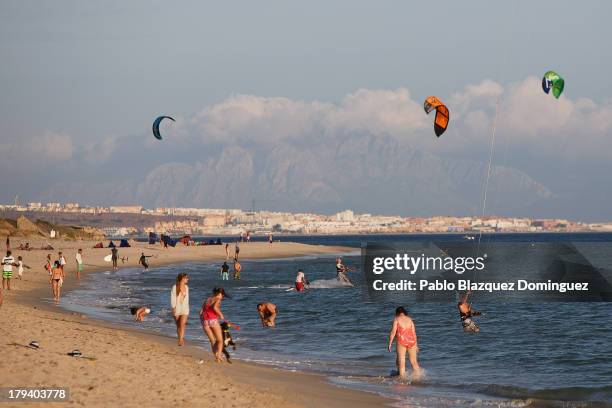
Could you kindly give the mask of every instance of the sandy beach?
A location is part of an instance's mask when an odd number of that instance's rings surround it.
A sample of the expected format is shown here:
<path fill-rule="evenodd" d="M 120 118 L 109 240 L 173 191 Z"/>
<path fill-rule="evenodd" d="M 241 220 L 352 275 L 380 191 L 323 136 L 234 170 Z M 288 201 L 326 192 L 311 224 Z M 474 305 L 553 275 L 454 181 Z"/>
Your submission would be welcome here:
<path fill-rule="evenodd" d="M 68 312 L 52 304 L 51 291 L 43 264 L 48 252 L 56 260 L 58 251 L 62 250 L 68 261 L 64 291 L 71 290 L 78 285 L 75 275 L 76 267 L 74 257 L 77 249 L 82 247 L 86 274 L 110 269 L 110 264 L 103 261 L 110 249 L 92 249 L 94 242 L 53 242 L 54 250 L 12 251 L 15 257 L 22 255 L 27 268 L 21 281 L 13 277 L 11 291 L 4 290 L 4 303 L 0 309 L 0 353 L 0 380 L 3 387 L 68 387 L 70 394 L 70 402 L 52 403 L 19 403 L 19 406 L 140 406 L 299 407 L 349 406 L 354 407 L 380 406 L 390 401 L 372 394 L 339 388 L 328 384 L 323 376 L 285 371 L 248 363 L 216 364 L 207 350 L 187 339 L 186 347 L 177 347 L 175 339 L 137 330 L 115 326 L 80 314 Z M 119 267 L 136 267 L 141 252 L 156 255 L 150 260 L 153 265 L 194 261 L 219 261 L 225 259 L 225 246 L 186 247 L 181 245 L 170 249 L 138 243 L 130 248 L 120 248 L 119 256 L 129 258 Z M 275 258 L 347 252 L 349 248 L 316 246 L 293 243 L 276 243 L 270 248 L 267 243 L 252 243 L 241 246 L 241 259 Z M 73 358 L 65 354 L 77 348 L 86 356 L 96 357 L 95 361 Z M 23 347 L 33 340 L 40 342 L 40 349 L 34 350 Z M 191 312 L 190 324 L 196 324 L 195 311 Z M 42 243 L 30 239 L 31 246 L 37 247 Z"/>

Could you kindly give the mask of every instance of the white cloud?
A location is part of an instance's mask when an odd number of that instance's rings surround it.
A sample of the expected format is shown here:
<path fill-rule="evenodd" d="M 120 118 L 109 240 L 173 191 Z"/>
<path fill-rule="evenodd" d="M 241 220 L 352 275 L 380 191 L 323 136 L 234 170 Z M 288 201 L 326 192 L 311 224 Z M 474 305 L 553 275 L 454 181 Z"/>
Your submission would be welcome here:
<path fill-rule="evenodd" d="M 522 81 L 504 86 L 489 79 L 470 85 L 446 98 L 439 94 L 450 110 L 451 120 L 447 131 L 438 141 L 433 134 L 433 116 L 424 114 L 421 100 L 414 100 L 408 89 L 384 90 L 361 89 L 346 96 L 337 104 L 314 101 L 310 102 L 278 97 L 265 97 L 250 95 L 238 95 L 203 110 L 184 123 L 178 123 L 174 132 L 199 138 L 201 142 L 232 143 L 250 142 L 267 144 L 289 139 L 314 142 L 352 133 L 367 133 L 375 135 L 389 135 L 423 149 L 430 149 L 452 155 L 487 149 L 497 99 L 501 101 L 497 128 L 499 136 L 512 148 L 527 149 L 533 153 L 572 155 L 577 150 L 586 155 L 612 157 L 612 152 L 601 147 L 608 145 L 612 128 L 612 105 L 610 101 L 599 103 L 587 98 L 571 99 L 565 94 L 558 100 L 542 92 L 539 78 L 529 77 Z"/>
<path fill-rule="evenodd" d="M 1 161 L 0 167 L 5 171 L 11 172 L 14 171 L 21 172 L 40 169 L 71 159 L 75 150 L 74 144 L 71 136 L 64 133 L 60 133 L 48 131 L 43 134 L 29 138 L 22 138 L 15 140 L 5 142 L 0 144 L 0 151 L 5 159 Z"/>

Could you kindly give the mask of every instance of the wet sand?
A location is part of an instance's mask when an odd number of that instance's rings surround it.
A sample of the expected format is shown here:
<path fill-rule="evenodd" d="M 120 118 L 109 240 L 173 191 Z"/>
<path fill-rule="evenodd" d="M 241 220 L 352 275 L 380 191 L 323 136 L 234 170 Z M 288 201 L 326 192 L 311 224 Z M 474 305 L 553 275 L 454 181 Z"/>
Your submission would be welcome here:
<path fill-rule="evenodd" d="M 259 407 L 364 407 L 381 406 L 392 401 L 372 394 L 332 386 L 320 375 L 287 371 L 238 361 L 233 364 L 215 364 L 205 344 L 197 344 L 188 340 L 186 347 L 178 347 L 175 339 L 98 321 L 53 305 L 48 277 L 43 267 L 47 252 L 56 260 L 59 249 L 63 251 L 68 263 L 63 291 L 77 287 L 75 257 L 77 247 L 84 250 L 85 273 L 93 273 L 110 269 L 110 264 L 103 261 L 104 256 L 110 253 L 109 249 L 92 249 L 93 242 L 53 242 L 54 251 L 13 251 L 13 256 L 23 255 L 24 263 L 33 269 L 25 269 L 23 280 L 17 280 L 15 268 L 11 292 L 4 290 L 4 303 L 0 310 L 0 381 L 3 387 L 69 387 L 71 401 L 54 403 L 21 403 L 17 406 L 112 406 L 135 407 L 180 406 Z M 129 259 L 119 267 L 135 267 L 142 251 L 156 256 L 148 259 L 152 265 L 196 261 L 222 261 L 226 257 L 224 246 L 185 247 L 181 245 L 170 249 L 138 243 L 133 248 L 119 248 L 119 256 Z M 348 252 L 355 249 L 275 242 L 272 247 L 260 242 L 241 245 L 240 259 L 275 258 Z M 86 356 L 96 357 L 95 361 L 70 357 L 65 354 L 76 347 Z M 40 343 L 40 349 L 32 350 L 22 347 L 34 339 Z M 191 311 L 190 324 L 196 324 L 195 311 Z M 39 246 L 42 242 L 32 239 L 30 245 Z M 230 257 L 235 247 L 230 244 Z"/>

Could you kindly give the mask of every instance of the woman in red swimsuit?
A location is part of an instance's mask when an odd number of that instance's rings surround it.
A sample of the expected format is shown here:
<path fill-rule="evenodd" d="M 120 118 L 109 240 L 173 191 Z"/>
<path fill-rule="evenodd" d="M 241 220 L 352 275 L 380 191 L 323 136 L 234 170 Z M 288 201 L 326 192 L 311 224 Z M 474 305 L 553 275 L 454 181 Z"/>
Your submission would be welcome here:
<path fill-rule="evenodd" d="M 388 351 L 391 352 L 393 340 L 397 337 L 396 348 L 397 357 L 396 362 L 400 377 L 405 377 L 405 363 L 406 351 L 408 351 L 409 359 L 413 370 L 416 374 L 420 372 L 420 367 L 417 360 L 418 347 L 415 326 L 412 320 L 408 315 L 406 311 L 403 307 L 398 307 L 395 312 L 395 316 L 389 336 Z"/>
<path fill-rule="evenodd" d="M 221 355 L 223 347 L 223 335 L 220 324 L 220 319 L 222 322 L 225 318 L 221 310 L 221 300 L 225 297 L 229 297 L 225 292 L 223 288 L 214 288 L 212 296 L 205 300 L 200 311 L 200 318 L 203 329 L 211 344 L 211 350 L 215 356 L 216 362 L 221 362 Z"/>

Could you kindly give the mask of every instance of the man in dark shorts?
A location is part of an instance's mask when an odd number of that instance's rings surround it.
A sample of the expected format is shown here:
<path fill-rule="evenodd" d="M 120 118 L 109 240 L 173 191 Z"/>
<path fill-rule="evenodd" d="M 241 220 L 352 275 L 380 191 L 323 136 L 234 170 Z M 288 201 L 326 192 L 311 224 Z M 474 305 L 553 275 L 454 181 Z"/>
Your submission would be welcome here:
<path fill-rule="evenodd" d="M 146 256 L 142 251 L 139 261 L 139 263 L 143 266 L 144 270 L 144 271 L 148 271 L 149 265 L 146 259 L 153 256 Z"/>

